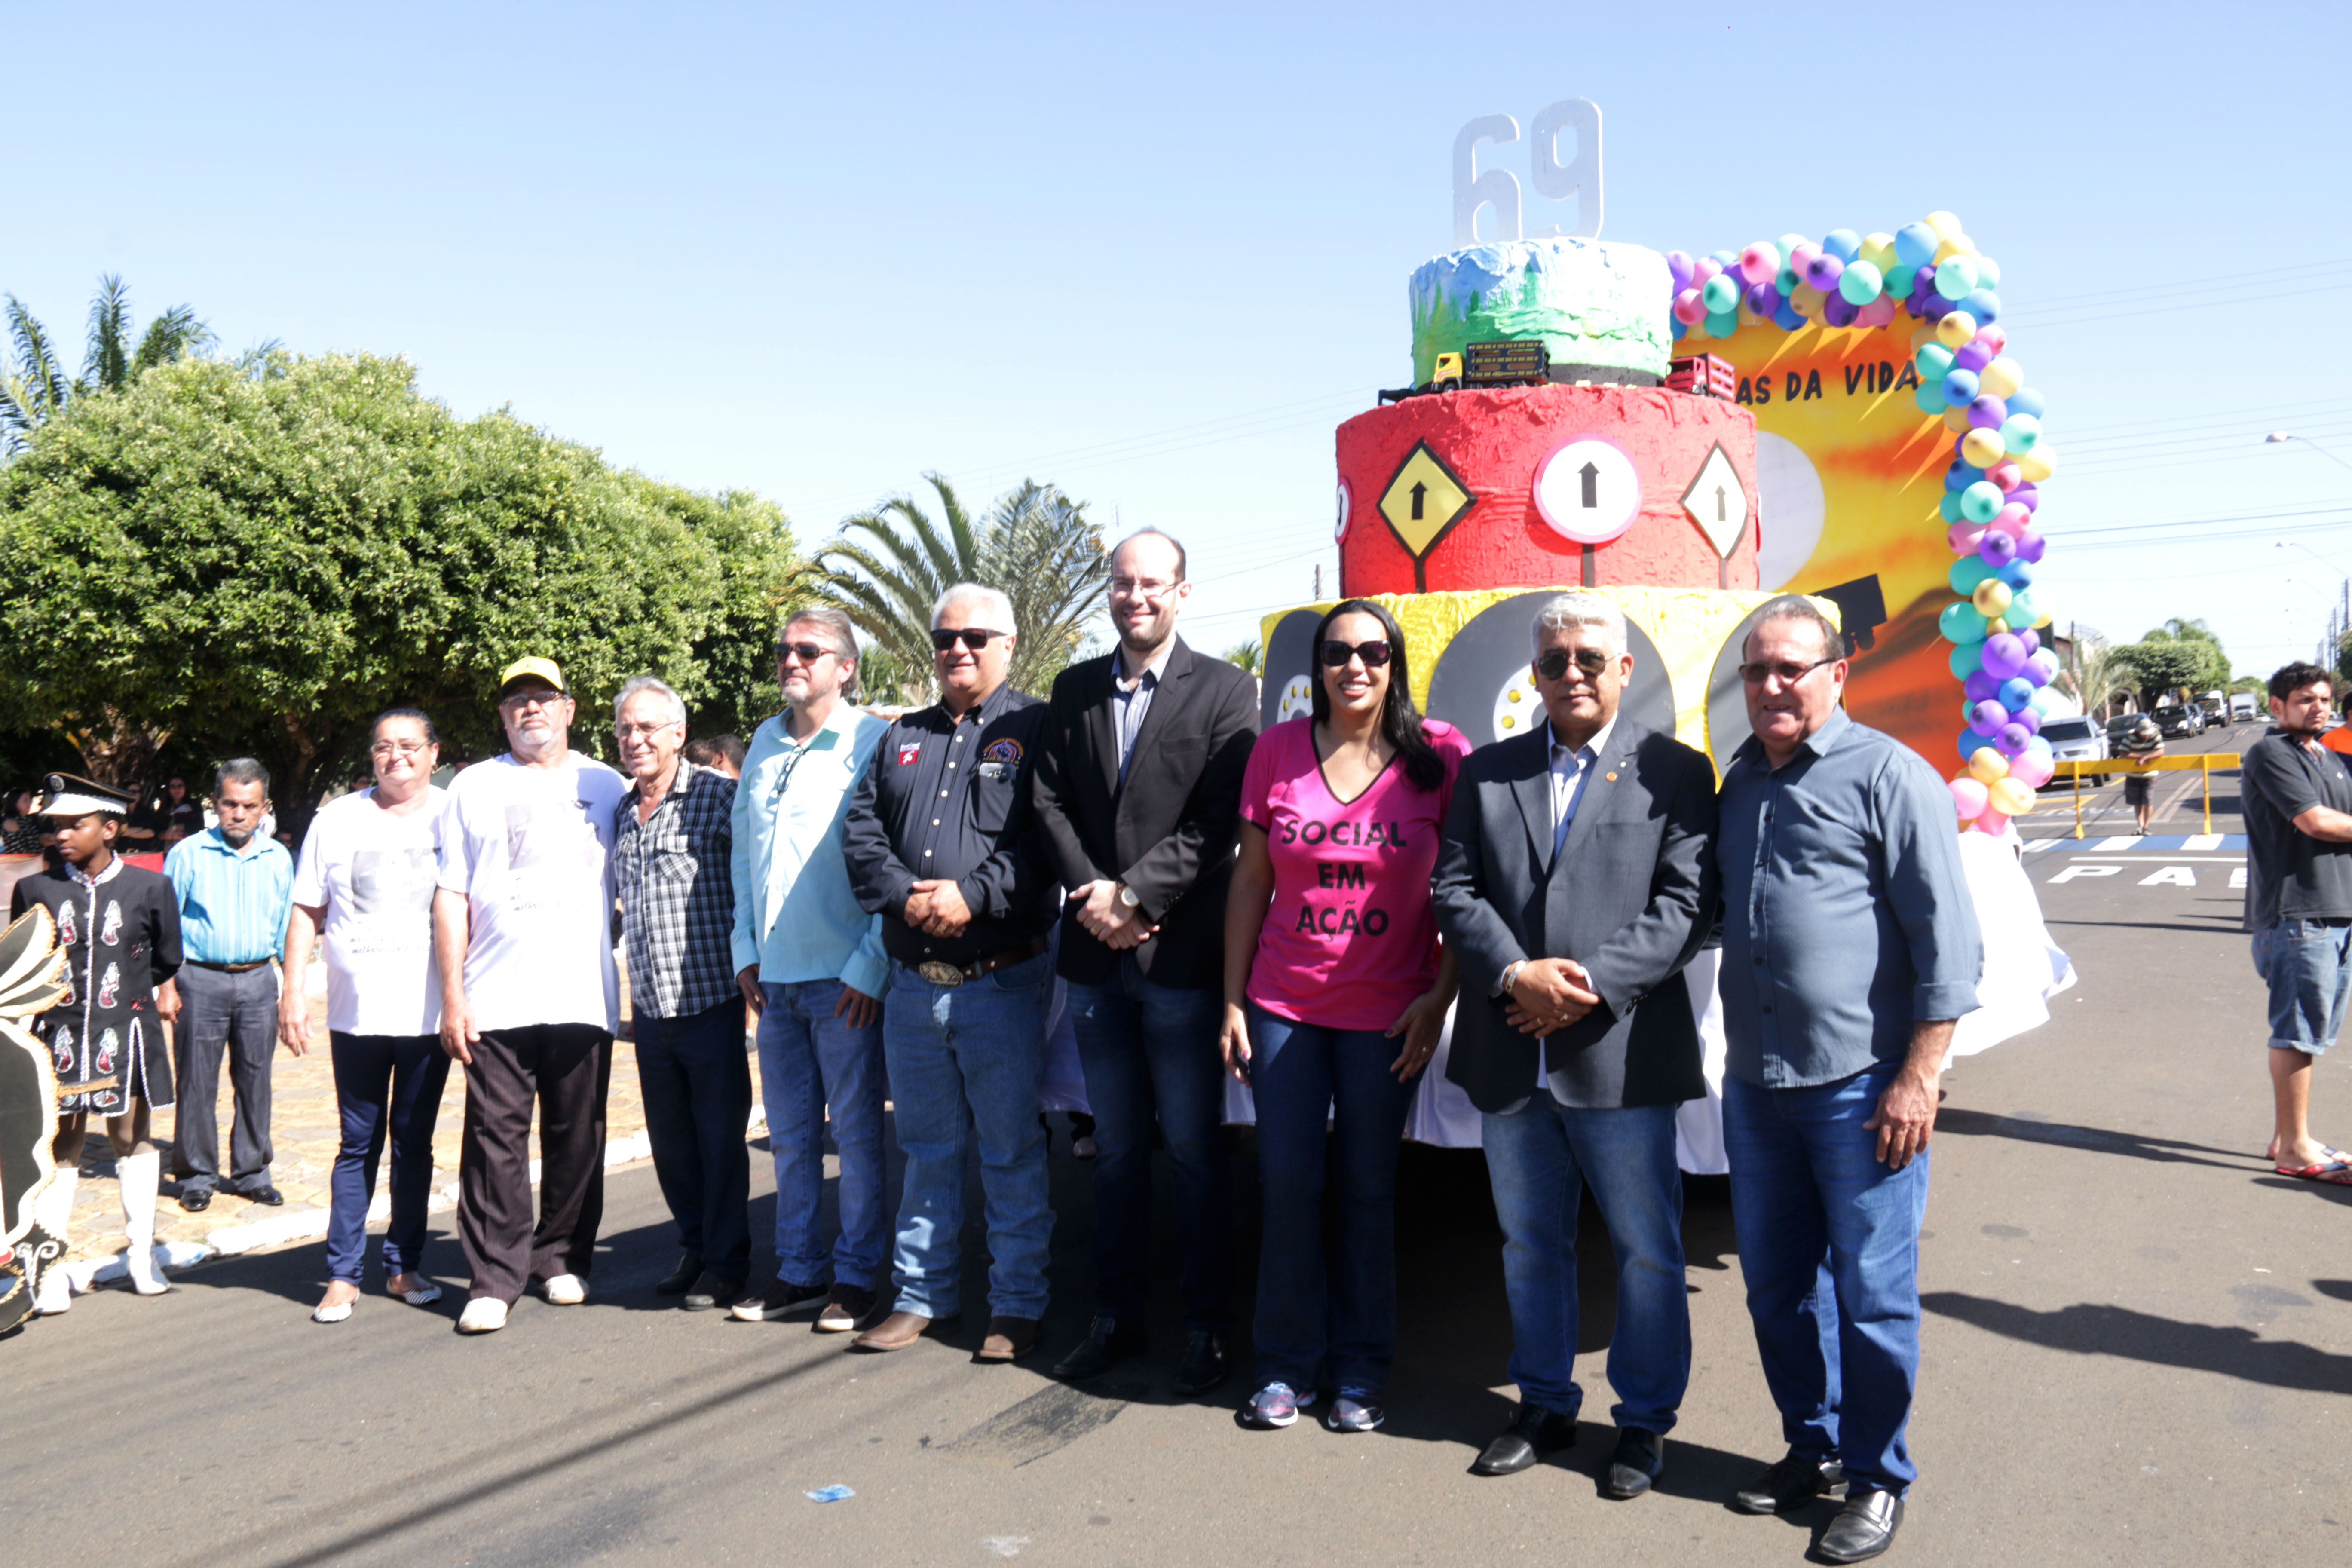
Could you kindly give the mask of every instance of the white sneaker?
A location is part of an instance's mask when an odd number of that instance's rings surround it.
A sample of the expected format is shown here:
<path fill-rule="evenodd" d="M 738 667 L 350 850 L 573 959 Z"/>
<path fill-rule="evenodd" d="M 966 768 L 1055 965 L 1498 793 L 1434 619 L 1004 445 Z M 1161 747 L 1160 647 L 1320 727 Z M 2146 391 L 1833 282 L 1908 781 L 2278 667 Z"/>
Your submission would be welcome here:
<path fill-rule="evenodd" d="M 71 1305 L 71 1286 L 62 1258 L 53 1261 L 44 1273 L 35 1298 L 35 1311 L 37 1315 L 58 1315 L 68 1311 Z"/>
<path fill-rule="evenodd" d="M 469 1300 L 461 1314 L 457 1323 L 457 1331 L 468 1334 L 482 1334 L 495 1331 L 505 1327 L 509 1310 L 508 1304 L 494 1298 L 477 1298 Z"/>
<path fill-rule="evenodd" d="M 552 1305 L 575 1305 L 584 1303 L 589 1294 L 587 1279 L 576 1275 L 567 1273 L 545 1279 L 542 1287 L 544 1297 Z"/>

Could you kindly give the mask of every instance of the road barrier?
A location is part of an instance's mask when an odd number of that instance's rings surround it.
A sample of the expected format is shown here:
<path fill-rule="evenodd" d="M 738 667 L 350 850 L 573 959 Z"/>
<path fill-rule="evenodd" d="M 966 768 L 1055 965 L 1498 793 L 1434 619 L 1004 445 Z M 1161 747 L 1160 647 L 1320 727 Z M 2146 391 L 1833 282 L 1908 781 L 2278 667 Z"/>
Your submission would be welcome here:
<path fill-rule="evenodd" d="M 2117 758 L 2061 761 L 2054 765 L 2053 777 L 2072 775 L 2074 780 L 2074 800 L 2075 819 L 2073 835 L 2077 840 L 2085 837 L 2082 816 L 2082 781 L 2085 773 L 2103 780 L 2106 774 L 2144 774 L 2165 771 L 2197 771 L 2202 774 L 2204 833 L 2211 834 L 2210 773 L 2218 768 L 2224 772 L 2239 769 L 2242 754 L 2223 752 L 2169 757 L 2143 761 Z"/>

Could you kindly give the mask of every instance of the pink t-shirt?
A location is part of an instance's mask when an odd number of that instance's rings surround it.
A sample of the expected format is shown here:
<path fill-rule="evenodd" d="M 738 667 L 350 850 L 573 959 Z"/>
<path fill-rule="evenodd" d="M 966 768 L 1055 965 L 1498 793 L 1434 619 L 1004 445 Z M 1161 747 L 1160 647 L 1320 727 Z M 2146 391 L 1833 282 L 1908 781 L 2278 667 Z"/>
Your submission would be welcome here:
<path fill-rule="evenodd" d="M 1440 831 L 1461 761 L 1471 749 L 1458 731 L 1443 721 L 1423 720 L 1428 738 L 1444 763 L 1444 781 L 1434 792 L 1415 789 L 1395 759 L 1360 796 L 1342 804 L 1328 786 L 1314 746 L 1311 718 L 1300 717 L 1264 731 L 1252 752 L 1244 784 L 1242 816 L 1265 830 L 1276 883 L 1245 988 L 1248 998 L 1276 1016 L 1332 1028 L 1383 1031 L 1435 981 L 1440 953 L 1430 889 Z"/>

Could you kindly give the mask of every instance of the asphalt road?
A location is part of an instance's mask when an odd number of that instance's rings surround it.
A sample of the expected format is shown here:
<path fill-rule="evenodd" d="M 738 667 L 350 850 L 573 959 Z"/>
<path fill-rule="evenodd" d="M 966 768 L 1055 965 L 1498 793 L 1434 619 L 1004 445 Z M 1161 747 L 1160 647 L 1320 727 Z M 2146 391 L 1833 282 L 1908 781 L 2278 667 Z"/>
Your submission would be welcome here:
<path fill-rule="evenodd" d="M 503 1333 L 473 1341 L 451 1332 L 459 1292 L 421 1312 L 373 1295 L 341 1327 L 307 1321 L 323 1275 L 316 1246 L 194 1269 L 158 1301 L 108 1289 L 0 1342 L 0 1503 L 12 1562 L 251 1565 L 643 1563 L 1066 1563 L 1598 1562 L 1798 1563 L 1829 1507 L 1773 1520 L 1732 1515 L 1723 1499 L 1781 1447 L 1746 1319 L 1721 1183 L 1691 1182 L 1686 1223 L 1697 1363 L 1658 1493 L 1621 1504 L 1596 1493 L 1610 1439 L 1601 1356 L 1582 1360 L 1588 1417 L 1578 1447 L 1521 1477 L 1482 1480 L 1465 1467 L 1508 1412 L 1507 1324 L 1480 1155 L 1407 1148 L 1402 1216 L 1402 1334 L 1386 1429 L 1367 1437 L 1237 1427 L 1243 1377 L 1203 1402 L 1170 1394 L 1178 1312 L 1164 1290 L 1153 1329 L 1164 1353 L 1072 1390 L 1042 1369 L 1083 1332 L 1088 1281 L 1085 1171 L 1056 1137 L 1056 1299 L 1036 1364 L 990 1369 L 968 1361 L 982 1325 L 893 1356 L 858 1356 L 799 1322 L 751 1325 L 660 1307 L 648 1289 L 673 1256 L 650 1171 L 616 1173 L 590 1305 L 561 1310 L 527 1299 Z M 1923 1266 L 1927 1352 L 1912 1438 L 1922 1473 L 1894 1560 L 1925 1564 L 2315 1562 L 2352 1545 L 2343 1425 L 2352 1377 L 2352 1194 L 2271 1173 L 2261 1003 L 2228 885 L 2232 860 L 2063 846 L 2029 858 L 2053 930 L 2084 976 L 2045 1027 L 1958 1064 L 1938 1129 Z M 2323 1060 L 2315 1097 L 2321 1136 L 2352 1143 L 2352 1068 Z M 1610 1261 L 1587 1227 L 1585 1350 L 1608 1341 Z M 427 1267 L 462 1281 L 455 1239 L 436 1233 Z M 1244 1210 L 1254 1205 L 1246 1139 L 1236 1137 Z M 821 1505 L 803 1494 L 835 1483 L 857 1495 Z M 2121 863 L 2118 874 L 2063 876 L 2069 867 Z M 2177 863 L 2194 881 L 2142 879 Z"/>

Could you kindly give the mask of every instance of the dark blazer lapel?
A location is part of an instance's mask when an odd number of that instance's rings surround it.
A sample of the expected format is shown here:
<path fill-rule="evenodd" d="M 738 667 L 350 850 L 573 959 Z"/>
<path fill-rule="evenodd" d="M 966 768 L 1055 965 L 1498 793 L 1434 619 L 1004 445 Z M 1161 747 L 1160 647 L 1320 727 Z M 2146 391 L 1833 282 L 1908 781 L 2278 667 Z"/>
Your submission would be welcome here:
<path fill-rule="evenodd" d="M 1591 775 L 1586 781 L 1559 858 L 1570 862 L 1597 830 L 1599 822 L 1622 774 L 1626 772 L 1634 749 L 1646 731 L 1622 719 L 1612 732 L 1606 752 L 1595 756 Z"/>
<path fill-rule="evenodd" d="M 1087 693 L 1085 714 L 1086 730 L 1098 771 L 1106 798 L 1115 799 L 1119 790 L 1116 693 L 1117 651 L 1104 661 L 1093 689 Z"/>
<path fill-rule="evenodd" d="M 1511 791 L 1517 803 L 1528 831 L 1537 881 L 1549 866 L 1553 835 L 1549 770 L 1549 734 L 1547 723 L 1509 743 L 1522 749 L 1511 755 Z"/>

